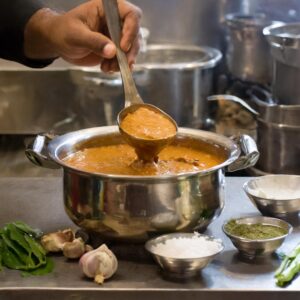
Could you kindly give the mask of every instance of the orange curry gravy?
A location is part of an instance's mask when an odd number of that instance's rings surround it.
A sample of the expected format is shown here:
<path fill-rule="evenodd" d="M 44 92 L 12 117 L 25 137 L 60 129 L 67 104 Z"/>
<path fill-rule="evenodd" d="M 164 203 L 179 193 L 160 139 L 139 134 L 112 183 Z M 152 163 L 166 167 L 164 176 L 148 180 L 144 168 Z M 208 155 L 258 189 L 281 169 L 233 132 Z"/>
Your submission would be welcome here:
<path fill-rule="evenodd" d="M 151 140 L 161 139 L 171 137 L 176 134 L 176 128 L 172 122 L 163 115 L 150 109 L 144 107 L 140 107 L 135 111 L 127 115 L 121 123 L 121 127 L 125 132 L 134 137 L 139 138 Z"/>
<path fill-rule="evenodd" d="M 116 175 L 129 175 L 142 176 L 167 175 L 191 172 L 207 169 L 220 164 L 225 160 L 223 155 L 212 154 L 207 152 L 185 146 L 173 145 L 168 146 L 159 153 L 158 162 L 147 163 L 137 160 L 137 157 L 134 148 L 126 144 L 119 144 L 117 145 L 113 145 L 88 148 L 79 151 L 65 158 L 64 162 L 68 165 L 77 169 L 94 173 L 100 173 Z"/>

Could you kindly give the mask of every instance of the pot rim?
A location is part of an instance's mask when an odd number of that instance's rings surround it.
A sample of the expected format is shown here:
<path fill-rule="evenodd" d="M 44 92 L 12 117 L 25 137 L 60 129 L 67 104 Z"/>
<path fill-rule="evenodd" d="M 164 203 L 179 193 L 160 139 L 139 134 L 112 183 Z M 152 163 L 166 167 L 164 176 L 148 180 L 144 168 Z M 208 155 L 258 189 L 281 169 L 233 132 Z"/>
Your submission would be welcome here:
<path fill-rule="evenodd" d="M 290 34 L 289 36 L 289 31 L 294 28 L 300 29 L 300 22 L 289 23 L 285 23 L 279 22 L 272 25 L 268 26 L 263 29 L 263 34 L 267 39 L 272 48 L 277 49 L 278 47 L 282 47 L 286 49 L 294 49 L 298 50 L 300 46 L 300 34 Z"/>
<path fill-rule="evenodd" d="M 184 51 L 182 50 L 193 52 L 205 53 L 206 55 L 205 59 L 200 59 L 188 62 L 171 63 L 167 63 L 141 62 L 137 61 L 135 65 L 134 71 L 137 71 L 145 69 L 147 70 L 158 69 L 168 69 L 172 70 L 176 69 L 183 70 L 188 70 L 197 68 L 206 69 L 215 67 L 223 57 L 222 53 L 218 49 L 210 47 L 204 46 L 189 45 L 177 44 L 148 44 L 146 49 L 150 51 L 169 50 L 179 50 Z"/>
<path fill-rule="evenodd" d="M 257 118 L 257 122 L 258 121 L 262 124 L 268 128 L 270 128 L 282 130 L 291 130 L 300 131 L 300 124 L 298 125 L 293 125 L 281 123 L 270 122 L 261 118 Z"/>
<path fill-rule="evenodd" d="M 271 20 L 267 18 L 266 14 L 262 13 L 252 13 L 254 14 L 247 13 L 243 13 L 237 12 L 239 13 L 230 13 L 225 16 L 225 22 L 229 27 L 234 28 L 241 29 L 248 28 L 252 28 L 256 30 L 263 28 L 272 24 Z"/>
<path fill-rule="evenodd" d="M 66 164 L 58 157 L 64 147 L 71 147 L 81 142 L 87 141 L 94 137 L 105 135 L 118 134 L 118 126 L 104 126 L 102 127 L 97 127 L 80 130 L 72 132 L 56 137 L 48 143 L 48 153 L 50 158 L 57 164 L 65 169 L 88 176 L 102 177 L 108 179 L 114 179 L 132 181 L 141 181 L 150 180 L 155 181 L 183 180 L 189 177 L 196 176 L 203 176 L 223 168 L 231 164 L 239 157 L 241 152 L 240 148 L 236 143 L 236 142 L 224 136 L 214 133 L 197 129 L 183 128 L 178 128 L 178 134 L 188 137 L 202 138 L 200 139 L 211 144 L 215 143 L 215 145 L 222 147 L 228 151 L 228 157 L 225 161 L 218 165 L 203 171 L 199 171 L 167 175 L 142 176 L 128 175 L 116 175 L 100 173 L 93 173 L 77 169 Z"/>

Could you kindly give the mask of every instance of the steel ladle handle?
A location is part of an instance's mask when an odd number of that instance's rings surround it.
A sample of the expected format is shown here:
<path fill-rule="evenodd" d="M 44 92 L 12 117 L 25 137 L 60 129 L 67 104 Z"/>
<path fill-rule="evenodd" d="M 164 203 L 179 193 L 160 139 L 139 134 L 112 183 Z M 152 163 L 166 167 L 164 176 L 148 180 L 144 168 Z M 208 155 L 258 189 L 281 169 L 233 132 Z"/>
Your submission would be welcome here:
<path fill-rule="evenodd" d="M 125 96 L 125 108 L 133 104 L 139 104 L 143 102 L 138 92 L 134 81 L 127 61 L 127 57 L 120 47 L 121 33 L 121 23 L 119 13 L 117 0 L 102 0 L 104 8 L 106 20 L 110 35 L 112 40 L 115 44 L 117 48 L 117 57 L 119 64 L 121 74 L 123 81 L 123 85 Z"/>

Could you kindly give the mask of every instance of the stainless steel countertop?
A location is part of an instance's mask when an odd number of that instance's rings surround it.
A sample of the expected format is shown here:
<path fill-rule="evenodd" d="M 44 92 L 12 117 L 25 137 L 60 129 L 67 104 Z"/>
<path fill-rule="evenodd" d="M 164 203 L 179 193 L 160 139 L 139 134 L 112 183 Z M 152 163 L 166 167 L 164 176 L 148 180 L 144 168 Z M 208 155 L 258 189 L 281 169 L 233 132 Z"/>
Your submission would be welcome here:
<path fill-rule="evenodd" d="M 15 299 L 70 299 L 74 300 L 95 299 L 137 299 L 162 299 L 166 296 L 170 299 L 206 299 L 241 299 L 245 300 L 255 298 L 255 300 L 268 299 L 276 300 L 283 297 L 287 300 L 299 298 L 300 284 L 300 277 L 283 290 L 275 286 L 273 274 L 279 263 L 276 255 L 256 264 L 247 263 L 240 260 L 234 247 L 221 230 L 221 226 L 225 220 L 234 217 L 253 215 L 259 214 L 242 190 L 242 184 L 249 178 L 227 177 L 226 206 L 220 218 L 210 225 L 206 233 L 221 238 L 225 246 L 224 250 L 198 277 L 186 282 L 174 282 L 164 279 L 157 265 L 153 263 L 138 263 L 126 261 L 120 261 L 118 270 L 114 277 L 102 286 L 98 286 L 83 277 L 76 262 L 70 262 L 61 257 L 54 257 L 55 263 L 55 271 L 47 276 L 22 278 L 19 272 L 5 269 L 0 273 L 0 300 Z M 0 218 L 0 225 L 15 220 L 22 220 L 45 231 L 65 228 L 72 225 L 63 210 L 62 199 L 62 178 L 0 178 L 1 201 Z M 278 251 L 290 251 L 300 240 L 300 229 L 295 227 L 293 233 Z"/>

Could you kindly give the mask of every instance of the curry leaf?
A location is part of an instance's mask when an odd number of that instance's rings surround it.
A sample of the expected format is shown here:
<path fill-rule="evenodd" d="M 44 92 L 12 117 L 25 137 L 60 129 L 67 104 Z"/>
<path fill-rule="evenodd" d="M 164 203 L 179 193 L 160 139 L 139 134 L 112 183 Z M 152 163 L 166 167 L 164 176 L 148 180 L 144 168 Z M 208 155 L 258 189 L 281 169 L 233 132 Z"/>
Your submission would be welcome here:
<path fill-rule="evenodd" d="M 14 256 L 16 256 L 20 262 L 22 262 L 25 266 L 28 262 L 28 253 L 21 248 L 11 240 L 7 234 L 2 234 L 2 240 L 4 245 L 8 251 L 13 252 Z"/>
<path fill-rule="evenodd" d="M 22 276 L 25 276 L 23 277 L 34 275 L 34 276 L 41 275 L 45 275 L 53 271 L 54 267 L 54 263 L 52 259 L 48 257 L 46 259 L 46 263 L 40 267 L 33 270 L 25 271 L 22 272 Z"/>
<path fill-rule="evenodd" d="M 29 245 L 37 261 L 36 266 L 36 267 L 40 267 L 39 266 L 46 263 L 46 258 L 45 253 L 41 252 L 40 249 L 40 245 L 33 239 L 27 235 L 25 235 L 25 238 Z"/>
<path fill-rule="evenodd" d="M 17 222 L 11 223 L 13 224 L 19 229 L 23 231 L 23 232 L 28 234 L 29 235 L 33 236 L 35 238 L 40 238 L 42 235 L 43 234 L 41 230 L 37 229 L 32 229 L 31 227 L 24 223 L 20 221 L 15 221 Z"/>
<path fill-rule="evenodd" d="M 0 228 L 0 271 L 3 266 L 9 268 L 23 271 L 24 275 L 43 275 L 53 271 L 53 261 L 46 258 L 46 252 L 37 239 L 41 235 L 41 231 L 33 229 L 26 224 L 20 221 L 7 224 L 2 228 Z"/>
<path fill-rule="evenodd" d="M 24 264 L 14 252 L 9 249 L 5 243 L 3 243 L 3 247 L 2 248 L 3 252 L 2 253 L 2 257 L 3 265 L 9 268 L 14 269 L 20 270 L 25 269 L 25 265 Z"/>

